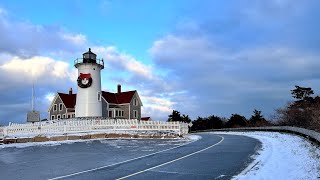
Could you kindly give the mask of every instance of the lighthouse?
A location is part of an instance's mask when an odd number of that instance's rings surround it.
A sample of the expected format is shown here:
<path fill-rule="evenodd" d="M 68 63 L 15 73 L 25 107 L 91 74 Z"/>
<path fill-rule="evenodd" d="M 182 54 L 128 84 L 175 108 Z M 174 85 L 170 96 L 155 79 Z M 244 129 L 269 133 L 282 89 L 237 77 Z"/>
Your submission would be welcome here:
<path fill-rule="evenodd" d="M 77 91 L 75 111 L 75 117 L 102 117 L 101 86 L 101 70 L 104 69 L 104 63 L 103 59 L 100 60 L 96 58 L 96 54 L 92 52 L 90 48 L 88 52 L 83 53 L 83 58 L 79 58 L 74 61 L 74 65 L 78 70 L 77 87 Z"/>

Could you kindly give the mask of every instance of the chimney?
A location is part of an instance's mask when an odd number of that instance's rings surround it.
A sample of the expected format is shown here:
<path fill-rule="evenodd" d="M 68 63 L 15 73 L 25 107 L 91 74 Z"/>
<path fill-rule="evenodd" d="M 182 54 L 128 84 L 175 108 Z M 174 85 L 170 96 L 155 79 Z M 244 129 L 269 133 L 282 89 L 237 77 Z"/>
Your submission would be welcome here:
<path fill-rule="evenodd" d="M 119 83 L 117 86 L 117 93 L 121 93 L 121 85 Z"/>
<path fill-rule="evenodd" d="M 69 95 L 72 95 L 72 88 L 70 88 L 69 91 Z"/>

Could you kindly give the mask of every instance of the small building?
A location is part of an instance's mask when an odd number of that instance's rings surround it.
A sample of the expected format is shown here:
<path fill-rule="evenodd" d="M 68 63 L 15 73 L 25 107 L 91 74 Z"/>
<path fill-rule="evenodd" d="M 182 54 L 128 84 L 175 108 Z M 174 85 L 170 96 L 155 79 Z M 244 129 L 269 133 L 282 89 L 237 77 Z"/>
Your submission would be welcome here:
<path fill-rule="evenodd" d="M 141 117 L 141 121 L 152 121 L 151 117 Z"/>
<path fill-rule="evenodd" d="M 107 92 L 102 90 L 102 117 L 106 118 L 129 119 L 136 119 L 141 120 L 141 109 L 142 103 L 138 93 L 136 90 L 123 92 L 121 90 L 121 85 L 118 85 L 116 93 Z M 48 110 L 50 120 L 59 119 L 67 119 L 75 117 L 75 108 L 76 104 L 77 94 L 73 94 L 72 87 L 68 93 L 57 93 L 54 98 Z"/>

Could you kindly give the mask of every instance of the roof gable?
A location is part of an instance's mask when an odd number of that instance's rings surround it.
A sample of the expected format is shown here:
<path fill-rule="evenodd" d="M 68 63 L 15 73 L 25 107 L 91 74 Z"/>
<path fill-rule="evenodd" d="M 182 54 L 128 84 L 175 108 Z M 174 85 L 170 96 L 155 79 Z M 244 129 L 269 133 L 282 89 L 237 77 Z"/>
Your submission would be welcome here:
<path fill-rule="evenodd" d="M 118 93 L 113 93 L 102 91 L 102 95 L 107 102 L 110 103 L 117 104 L 121 104 L 130 103 L 132 99 L 136 92 L 137 91 L 130 91 Z"/>
<path fill-rule="evenodd" d="M 58 94 L 60 97 L 62 101 L 66 107 L 67 108 L 74 108 L 76 104 L 76 94 L 70 94 L 58 93 Z"/>
<path fill-rule="evenodd" d="M 104 91 L 102 91 L 102 95 L 104 99 L 105 100 L 109 103 L 116 104 L 123 104 L 130 103 L 137 91 L 133 90 L 135 91 L 130 91 L 118 93 L 112 93 Z M 74 108 L 76 104 L 76 94 L 69 94 L 61 93 L 57 93 L 57 97 L 60 97 L 66 108 Z M 140 100 L 139 96 L 137 95 L 139 100 Z M 54 103 L 54 102 L 55 101 L 51 102 Z"/>

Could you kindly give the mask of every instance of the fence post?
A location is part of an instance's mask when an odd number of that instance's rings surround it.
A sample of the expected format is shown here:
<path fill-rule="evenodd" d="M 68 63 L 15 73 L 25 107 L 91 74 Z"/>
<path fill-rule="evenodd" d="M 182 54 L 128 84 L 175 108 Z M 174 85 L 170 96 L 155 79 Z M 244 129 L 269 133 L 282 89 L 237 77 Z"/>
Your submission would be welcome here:
<path fill-rule="evenodd" d="M 158 130 L 160 130 L 160 121 L 158 121 Z"/>
<path fill-rule="evenodd" d="M 66 122 L 65 122 L 63 127 L 64 127 L 63 133 L 66 134 L 67 132 Z"/>
<path fill-rule="evenodd" d="M 90 131 L 91 133 L 93 128 L 94 122 L 94 120 L 92 118 L 91 121 Z"/>
<path fill-rule="evenodd" d="M 7 127 L 4 127 L 3 129 L 3 133 L 4 137 L 8 136 L 8 134 Z"/>

